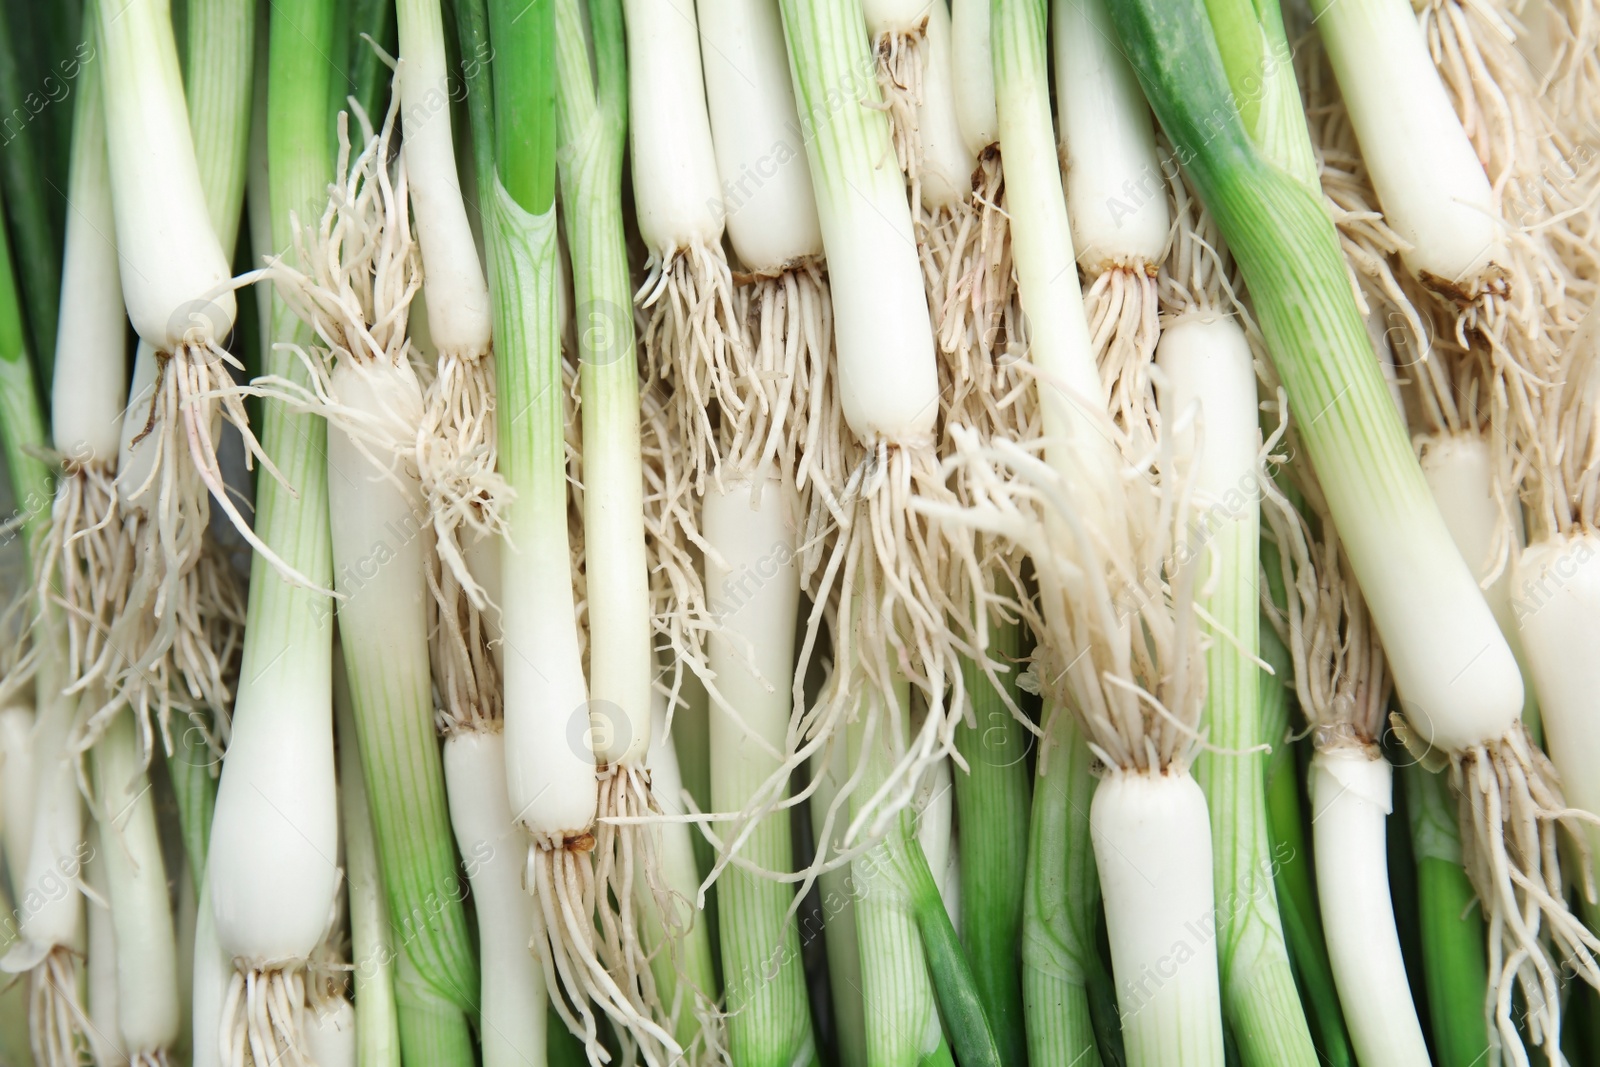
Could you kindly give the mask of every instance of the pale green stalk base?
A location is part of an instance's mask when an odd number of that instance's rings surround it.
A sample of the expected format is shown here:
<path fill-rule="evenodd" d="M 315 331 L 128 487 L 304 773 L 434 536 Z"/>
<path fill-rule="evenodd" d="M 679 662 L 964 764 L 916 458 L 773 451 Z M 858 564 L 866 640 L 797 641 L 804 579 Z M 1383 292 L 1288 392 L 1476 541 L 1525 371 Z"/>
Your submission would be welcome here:
<path fill-rule="evenodd" d="M 474 942 L 462 903 L 463 895 L 444 793 L 442 765 L 426 681 L 427 649 L 417 650 L 416 659 L 398 662 L 376 634 L 359 641 L 347 631 L 343 643 L 362 768 L 390 913 L 400 939 L 402 956 L 416 967 L 418 975 L 462 1014 L 476 1009 L 478 981 Z"/>
<path fill-rule="evenodd" d="M 209 215 L 225 254 L 232 255 L 240 221 L 249 146 L 257 4 L 252 0 L 189 0 L 187 7 L 185 87 L 196 157 Z"/>
<path fill-rule="evenodd" d="M 1196 777 L 1205 789 L 1212 823 L 1219 958 L 1225 1014 L 1246 1067 L 1316 1067 L 1318 1060 L 1290 965 L 1277 905 L 1272 846 L 1265 794 L 1266 753 L 1247 751 L 1265 742 L 1261 716 L 1259 668 L 1225 636 L 1214 632 L 1207 656 L 1208 689 L 1205 719 L 1209 742 L 1224 752 L 1205 752 L 1196 763 Z M 1259 512 L 1252 508 L 1246 516 L 1219 526 L 1210 539 L 1216 589 L 1206 603 L 1210 616 L 1248 650 L 1258 646 L 1259 605 L 1255 582 L 1258 572 Z"/>
<path fill-rule="evenodd" d="M 400 1067 L 401 1051 L 395 991 L 393 940 L 378 862 L 376 841 L 360 766 L 348 684 L 342 659 L 335 649 L 334 700 L 340 764 L 342 815 L 348 895 L 348 918 L 357 1028 L 356 1067 Z"/>
<path fill-rule="evenodd" d="M 729 1050 L 737 1067 L 791 1067 L 799 1053 L 812 1043 L 809 1007 L 796 921 L 786 917 L 794 898 L 793 885 L 777 882 L 731 866 L 719 878 L 723 919 L 720 942 L 724 975 Z M 767 870 L 788 870 L 793 863 L 787 810 L 769 814 L 741 847 L 742 855 Z"/>
<path fill-rule="evenodd" d="M 405 1062 L 434 1067 L 476 1067 L 475 1043 L 465 1015 L 449 1001 L 439 996 L 413 969 L 407 954 L 401 953 L 397 962 L 395 997 L 398 1009 L 400 1045 L 405 1051 Z"/>
<path fill-rule="evenodd" d="M 864 879 L 862 893 L 855 901 L 855 910 L 862 970 L 862 994 L 865 1006 L 867 1063 L 872 1067 L 913 1067 L 924 1059 L 929 1013 L 933 1011 L 933 995 L 926 971 L 916 925 L 903 901 L 890 900 L 885 892 L 874 893 Z"/>
<path fill-rule="evenodd" d="M 956 732 L 957 749 L 967 762 L 971 773 L 955 772 L 955 799 L 961 832 L 961 935 L 1003 1063 L 1024 1064 L 1026 1044 L 1019 957 L 1028 848 L 1029 786 L 1026 757 L 1030 739 L 1025 727 L 1016 719 L 984 673 L 969 661 L 964 664 L 965 685 L 973 704 L 975 727 L 959 726 Z M 1021 652 L 1020 625 L 1006 622 L 991 629 L 990 657 L 1000 663 L 1017 663 Z M 1014 671 L 1006 677 L 1011 698 L 1015 701 Z"/>
<path fill-rule="evenodd" d="M 1098 1067 L 1101 1059 L 1094 1036 L 1086 985 L 1036 969 L 1025 969 L 1022 978 L 1027 1020 L 1028 1057 L 1033 1064 L 1073 1067 Z M 1047 1022 L 1036 1027 L 1032 1021 L 1036 1015 Z"/>
<path fill-rule="evenodd" d="M 913 1067 L 938 1050 L 927 1038 L 938 1025 L 934 994 L 913 912 L 911 898 L 893 856 L 906 848 L 911 833 L 908 815 L 894 821 L 883 841 L 851 862 L 866 1030 L 867 1062 L 871 1067 Z M 853 798 L 868 798 L 886 777 L 888 757 L 883 737 L 872 737 L 874 751 Z M 905 732 L 910 688 L 903 682 L 895 683 L 896 709 L 878 716 L 878 729 Z M 848 728 L 852 769 L 860 757 L 868 712 L 863 707 Z"/>
<path fill-rule="evenodd" d="M 1095 946 L 1096 917 L 1099 911 L 1099 884 L 1091 842 L 1090 809 L 1096 782 L 1090 771 L 1091 754 L 1078 725 L 1065 708 L 1045 707 L 1044 716 L 1049 735 L 1041 755 L 1045 768 L 1034 784 L 1024 903 L 1022 966 L 1027 1043 L 1031 1062 L 1041 1066 L 1058 1063 L 1098 1067 L 1100 1059 L 1089 1010 L 1087 975 L 1102 967 Z"/>
<path fill-rule="evenodd" d="M 1272 159 L 1313 190 L 1319 188 L 1318 165 L 1312 149 L 1279 3 L 1274 0 L 1206 0 L 1207 10 L 1223 60 L 1224 67 L 1247 130 Z"/>

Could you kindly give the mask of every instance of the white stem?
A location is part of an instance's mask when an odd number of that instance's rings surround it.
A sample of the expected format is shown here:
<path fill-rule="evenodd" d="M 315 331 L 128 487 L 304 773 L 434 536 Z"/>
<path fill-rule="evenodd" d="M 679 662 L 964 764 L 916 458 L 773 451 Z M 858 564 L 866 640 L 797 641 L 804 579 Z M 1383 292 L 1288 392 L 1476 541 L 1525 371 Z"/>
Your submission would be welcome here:
<path fill-rule="evenodd" d="M 921 166 L 918 174 L 922 204 L 928 209 L 951 208 L 965 201 L 971 193 L 973 173 L 977 166 L 977 153 L 969 148 L 960 126 L 953 59 L 951 17 L 943 0 L 928 5 L 922 92 L 918 110 L 918 131 L 922 153 Z"/>
<path fill-rule="evenodd" d="M 706 556 L 707 589 L 718 605 L 718 627 L 708 639 L 708 656 L 721 700 L 713 700 L 711 712 L 712 808 L 721 811 L 740 811 L 781 762 L 785 750 L 792 698 L 794 637 L 800 584 L 794 547 L 794 524 L 783 499 L 783 487 L 777 479 L 767 478 L 758 492 L 747 482 L 707 490 L 704 506 L 704 534 L 714 551 Z"/>
<path fill-rule="evenodd" d="M 1221 1065 L 1224 1061 L 1217 953 L 1211 834 L 1206 801 L 1198 784 L 1185 772 L 1154 775 L 1114 771 L 1100 781 L 1092 802 L 1090 816 L 1126 1051 L 1130 1067 Z"/>
<path fill-rule="evenodd" d="M 506 506 L 505 517 L 512 536 L 496 545 L 499 555 L 498 619 L 503 637 L 501 657 L 508 794 L 512 812 L 532 834 L 553 836 L 558 847 L 565 837 L 590 830 L 599 799 L 590 734 L 588 693 L 580 651 L 568 536 L 566 457 L 560 427 L 536 424 L 526 432 L 529 448 L 509 448 L 506 428 L 517 423 L 500 422 L 499 463 L 521 494 Z M 497 181 L 491 214 L 496 277 L 535 278 L 533 315 L 554 311 L 556 278 L 552 272 L 557 234 L 555 209 L 534 218 L 521 210 Z M 553 335 L 516 337 L 502 325 L 503 360 L 532 349 L 542 380 L 529 385 L 530 398 L 556 386 L 558 374 L 538 361 L 558 359 Z M 642 482 L 635 439 L 632 474 L 635 487 Z M 507 306 L 501 323 L 517 321 Z"/>
<path fill-rule="evenodd" d="M 1163 329 L 1157 350 L 1157 362 L 1163 373 L 1161 411 L 1175 424 L 1192 404 L 1199 417 L 1201 453 L 1196 460 L 1194 488 L 1205 496 L 1199 502 L 1202 507 L 1221 507 L 1227 519 L 1243 519 L 1247 505 L 1253 511 L 1259 487 L 1256 477 L 1260 439 L 1256 415 L 1257 393 L 1253 358 L 1246 336 L 1236 321 L 1218 312 L 1197 312 L 1174 320 Z"/>
<path fill-rule="evenodd" d="M 802 125 L 808 137 L 808 156 L 828 263 L 835 323 L 839 395 L 848 425 L 861 441 L 916 446 L 931 442 L 938 410 L 939 387 L 931 322 L 904 180 L 897 167 L 883 165 L 895 157 L 886 116 L 863 105 L 880 99 L 866 38 L 857 28 L 830 23 L 839 13 L 822 4 L 809 13 L 812 25 L 786 27 Z M 912 0 L 919 23 L 927 0 Z"/>
<path fill-rule="evenodd" d="M 702 53 L 706 94 L 721 190 L 716 202 L 722 212 L 734 250 L 747 270 L 773 273 L 792 260 L 821 254 L 822 238 L 785 49 L 781 20 L 776 5 L 765 0 L 698 0 L 701 31 L 707 46 Z"/>
<path fill-rule="evenodd" d="M 310 1062 L 319 1067 L 357 1067 L 357 1021 L 353 1005 L 346 999 L 340 997 L 332 1001 L 308 1006 L 305 1015 L 305 1043 Z"/>
<path fill-rule="evenodd" d="M 161 351 L 172 352 L 189 336 L 222 343 L 232 328 L 236 308 L 232 290 L 224 287 L 231 275 L 228 260 L 211 225 L 198 170 L 168 6 L 165 0 L 127 0 L 99 5 L 99 26 L 105 70 L 104 90 L 108 147 L 112 174 L 118 251 L 126 268 L 121 273 L 123 296 L 138 336 Z"/>
<path fill-rule="evenodd" d="M 218 789 L 207 874 L 218 939 L 225 953 L 246 968 L 262 970 L 306 960 L 319 943 L 331 914 L 338 881 L 336 860 L 337 814 L 331 712 L 331 657 L 288 648 L 282 657 L 260 667 L 257 684 L 242 689 L 236 705 L 226 767 Z M 267 625 L 276 620 L 252 620 L 252 624 Z"/>
<path fill-rule="evenodd" d="M 1595 694 L 1600 691 L 1600 644 L 1595 620 L 1600 619 L 1600 534 L 1585 532 L 1543 539 L 1525 549 L 1515 567 L 1512 582 L 1517 597 L 1513 608 L 1540 706 L 1545 730 L 1545 749 L 1560 775 L 1561 785 L 1570 806 L 1592 813 L 1600 812 L 1600 777 L 1594 770 L 1600 763 L 1600 722 L 1595 715 Z M 1593 865 L 1600 856 L 1600 828 L 1590 821 L 1584 823 Z"/>
<path fill-rule="evenodd" d="M 411 686 L 396 686 L 394 692 L 426 691 L 427 630 L 425 564 L 428 547 L 426 512 L 419 479 L 412 465 L 401 461 L 381 468 L 374 460 L 389 465 L 389 457 L 373 453 L 373 445 L 359 446 L 350 433 L 335 423 L 330 425 L 327 446 L 330 498 L 329 516 L 336 586 L 342 597 L 337 609 L 341 637 L 348 654 L 354 641 L 369 642 L 362 662 L 383 662 L 385 657 L 400 657 L 394 671 L 401 676 L 421 675 Z M 396 428 L 416 425 L 421 421 L 422 393 L 408 366 L 366 365 L 342 358 L 332 373 L 332 390 L 341 405 L 374 423 Z M 421 653 L 420 664 L 411 653 Z"/>
<path fill-rule="evenodd" d="M 1386 220 L 1410 246 L 1401 253 L 1406 266 L 1420 278 L 1457 289 L 1470 298 L 1477 295 L 1493 262 L 1505 256 L 1501 228 L 1491 185 L 1444 88 L 1410 4 L 1402 0 L 1313 0 L 1312 9 Z"/>
<path fill-rule="evenodd" d="M 1514 504 L 1504 510 L 1494 499 L 1494 461 L 1488 440 L 1475 435 L 1435 435 L 1416 438 L 1419 461 L 1431 493 L 1439 507 L 1450 536 L 1480 585 L 1493 573 L 1495 580 L 1483 588 L 1483 595 L 1524 676 L 1529 672 L 1519 628 L 1520 618 L 1513 601 L 1517 594 L 1511 574 L 1525 537 L 1521 509 Z M 1531 690 L 1525 695 L 1531 700 L 1537 696 Z"/>
<path fill-rule="evenodd" d="M 85 65 L 75 111 L 55 367 L 51 397 L 51 428 L 56 450 L 75 463 L 116 461 L 122 408 L 126 398 L 126 329 L 106 141 L 105 117 L 98 64 Z"/>
<path fill-rule="evenodd" d="M 1400 947 L 1390 895 L 1385 842 L 1385 819 L 1391 811 L 1392 767 L 1382 756 L 1347 748 L 1319 751 L 1313 756 L 1310 787 L 1318 896 L 1330 961 L 1345 1018 L 1360 1062 L 1405 1067 L 1426 1067 L 1431 1062 L 1412 998 Z"/>
<path fill-rule="evenodd" d="M 641 235 L 650 251 L 659 255 L 700 244 L 717 245 L 723 232 L 723 208 L 703 78 L 695 4 L 690 0 L 624 0 L 629 76 L 629 126 L 635 207 Z"/>
<path fill-rule="evenodd" d="M 912 34 L 920 30 L 929 13 L 931 6 L 938 0 L 863 0 L 861 5 L 867 28 L 874 38 L 884 34 Z"/>
<path fill-rule="evenodd" d="M 464 204 L 455 160 L 444 36 L 439 0 L 400 0 L 396 8 L 401 60 L 399 87 L 406 172 L 424 267 L 424 291 L 430 334 L 437 350 L 470 358 L 487 351 L 491 342 L 490 301 L 485 277 Z"/>
<path fill-rule="evenodd" d="M 1080 249 L 1079 262 L 1092 278 L 1111 268 L 1157 264 L 1161 260 L 1170 225 L 1166 183 L 1157 157 L 1152 115 L 1132 69 L 1119 47 L 1103 0 L 1057 0 L 1053 5 L 1053 45 L 1060 141 L 1063 149 L 1067 207 L 1073 234 Z"/>
<path fill-rule="evenodd" d="M 33 830 L 36 781 L 36 772 L 33 758 L 32 737 L 35 718 L 33 708 L 17 705 L 0 710 L 0 797 L 3 801 L 5 815 L 4 832 L 4 855 L 14 897 L 20 897 L 23 887 L 21 881 L 29 855 Z"/>
<path fill-rule="evenodd" d="M 1050 114 L 1047 66 L 1024 17 L 1012 17 L 994 30 L 997 77 L 996 91 L 1018 293 L 1028 323 L 1030 360 L 1041 374 L 1037 385 L 1044 435 L 1052 444 L 1046 456 L 1057 471 L 1080 470 L 1090 478 L 1090 489 L 1112 516 L 1124 493 L 1114 473 L 1118 457 L 1099 424 L 1107 403 L 1086 318 Z"/>
<path fill-rule="evenodd" d="M 952 0 L 951 9 L 952 34 L 952 66 L 958 122 L 969 152 L 976 156 L 999 140 L 999 130 L 995 94 L 989 0 Z"/>
<path fill-rule="evenodd" d="M 132 1054 L 154 1054 L 171 1049 L 181 1030 L 175 936 L 154 802 L 137 750 L 136 729 L 130 713 L 120 715 L 93 749 L 101 842 L 117 949 L 118 1017 L 121 1034 Z"/>
<path fill-rule="evenodd" d="M 55 946 L 77 947 L 83 935 L 83 900 L 75 885 L 89 851 L 85 838 L 82 798 L 68 742 L 73 707 L 70 699 L 48 694 L 40 704 L 33 740 L 33 757 L 37 778 L 30 849 L 16 903 L 21 913 L 20 930 L 24 943 L 12 951 L 27 948 L 36 954 Z"/>
<path fill-rule="evenodd" d="M 465 732 L 452 735 L 444 745 L 444 769 L 452 823 L 477 910 L 481 969 L 481 1028 L 484 1067 L 520 1067 L 544 1062 L 546 1036 L 545 985 L 541 965 L 529 948 L 532 931 L 531 902 L 521 886 L 527 852 L 518 826 L 511 814 L 507 792 L 503 736 L 497 732 Z"/>

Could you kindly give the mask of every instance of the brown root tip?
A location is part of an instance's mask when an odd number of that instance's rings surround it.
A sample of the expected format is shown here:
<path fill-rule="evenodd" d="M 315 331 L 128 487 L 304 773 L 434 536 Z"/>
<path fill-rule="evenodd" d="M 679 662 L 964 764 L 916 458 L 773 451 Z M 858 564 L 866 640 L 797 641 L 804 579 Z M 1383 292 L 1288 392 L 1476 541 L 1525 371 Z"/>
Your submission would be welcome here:
<path fill-rule="evenodd" d="M 593 833 L 586 831 L 579 834 L 569 836 L 564 839 L 563 846 L 565 850 L 572 852 L 592 852 L 596 846 L 596 839 Z"/>

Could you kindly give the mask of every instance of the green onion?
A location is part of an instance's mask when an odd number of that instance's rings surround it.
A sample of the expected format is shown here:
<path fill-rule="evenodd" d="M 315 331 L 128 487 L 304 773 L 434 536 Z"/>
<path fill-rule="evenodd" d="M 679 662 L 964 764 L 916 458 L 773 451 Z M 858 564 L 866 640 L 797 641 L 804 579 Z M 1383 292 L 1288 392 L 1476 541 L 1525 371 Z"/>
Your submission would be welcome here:
<path fill-rule="evenodd" d="M 221 949 L 236 962 L 222 1031 L 232 1049 L 247 1034 L 265 1048 L 281 1050 L 283 1041 L 299 1041 L 294 1018 L 273 1018 L 274 998 L 304 1004 L 304 967 L 322 938 L 336 895 L 337 804 L 333 745 L 331 604 L 326 595 L 292 582 L 259 555 L 253 561 L 245 644 L 230 745 L 218 790 L 208 865 L 208 889 Z M 322 57 L 332 46 L 333 5 L 325 0 L 293 0 L 273 5 L 270 30 L 268 130 L 274 245 L 292 246 L 291 212 L 313 219 L 334 171 L 324 121 L 330 69 Z M 324 423 L 314 415 L 296 413 L 278 399 L 263 402 L 262 445 L 285 481 L 265 477 L 258 486 L 255 529 L 295 571 L 324 588 L 331 578 Z M 291 351 L 266 352 L 266 371 L 305 383 L 308 375 Z M 280 300 L 274 308 L 273 337 L 307 342 L 309 334 Z M 252 991 L 272 990 L 275 997 L 253 1005 L 244 1004 L 247 972 Z"/>

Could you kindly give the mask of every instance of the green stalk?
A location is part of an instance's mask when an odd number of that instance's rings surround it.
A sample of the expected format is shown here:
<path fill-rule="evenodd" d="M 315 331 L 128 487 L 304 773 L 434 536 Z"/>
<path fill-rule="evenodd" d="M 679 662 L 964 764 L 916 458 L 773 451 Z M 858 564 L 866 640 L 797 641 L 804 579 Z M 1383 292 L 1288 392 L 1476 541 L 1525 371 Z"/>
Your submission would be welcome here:
<path fill-rule="evenodd" d="M 1025 885 L 1022 952 L 1026 1034 L 1030 1060 L 1036 1064 L 1067 1064 L 1096 1067 L 1102 1062 L 1091 1017 L 1089 988 L 1092 974 L 1105 970 L 1095 944 L 1099 902 L 1099 886 L 1091 839 L 1090 808 L 1096 781 L 1090 772 L 1091 754 L 1075 719 L 1065 708 L 1045 706 L 1047 736 L 1041 748 L 1039 777 L 1034 786 Z"/>
<path fill-rule="evenodd" d="M 398 655 L 371 618 L 353 619 L 359 598 L 359 591 L 340 607 L 339 617 L 360 753 L 389 908 L 401 942 L 401 957 L 413 980 L 399 984 L 402 1040 L 408 1059 L 421 1054 L 412 1050 L 407 1017 L 414 1006 L 429 1016 L 428 1033 L 444 1029 L 444 1005 L 454 1005 L 462 1033 L 477 1009 L 478 975 L 473 935 L 466 918 L 444 788 L 442 760 L 434 727 L 426 648 L 401 650 Z M 419 1060 L 433 1064 L 472 1062 L 463 1061 Z"/>
<path fill-rule="evenodd" d="M 494 87 L 490 62 L 469 60 L 464 62 L 462 74 L 467 94 L 467 111 L 479 203 L 489 203 L 497 176 L 495 154 Z M 463 53 L 469 56 L 492 55 L 489 16 L 484 0 L 457 0 L 454 4 L 457 34 Z"/>
<path fill-rule="evenodd" d="M 973 973 L 917 836 L 907 835 L 901 867 L 911 892 L 912 908 L 942 1020 L 953 1053 L 965 1067 L 998 1066 L 1002 1062 Z"/>
<path fill-rule="evenodd" d="M 416 614 L 391 627 L 389 595 L 362 594 L 363 581 L 342 558 L 335 578 L 348 597 L 340 603 L 338 618 L 363 771 L 391 919 L 400 931 L 401 977 L 397 987 L 401 1040 L 406 1059 L 435 1064 L 472 1062 L 432 1059 L 450 1048 L 470 1047 L 468 1020 L 477 1016 L 479 981 L 476 944 L 463 904 L 464 892 L 446 798 L 442 758 L 435 726 L 423 601 L 402 609 Z M 342 495 L 347 486 L 373 472 L 344 471 L 336 484 L 334 506 L 360 506 L 360 492 Z M 409 541 L 385 546 L 402 560 L 418 547 Z M 421 575 L 396 574 L 395 582 L 416 582 L 415 592 L 422 597 Z M 338 537 L 336 555 L 360 550 Z M 453 1006 L 458 1016 L 452 1021 L 446 1008 Z"/>
<path fill-rule="evenodd" d="M 375 834 L 360 766 L 350 691 L 341 653 L 336 646 L 333 694 L 339 754 L 340 795 L 349 906 L 348 910 L 357 1025 L 356 1067 L 400 1067 L 401 1053 L 393 962 L 396 956 L 379 867 Z"/>
<path fill-rule="evenodd" d="M 189 0 L 185 91 L 197 162 L 210 220 L 225 253 L 231 260 L 237 239 L 247 169 L 255 54 L 256 0 Z"/>
<path fill-rule="evenodd" d="M 57 208 L 59 198 L 48 191 L 53 172 L 50 127 L 70 127 L 70 117 L 61 116 L 70 109 L 48 95 L 44 85 L 23 82 L 33 51 L 32 35 L 24 23 L 22 5 L 5 4 L 0 27 L 0 181 L 0 193 L 13 207 L 5 222 L 16 243 L 15 258 L 21 269 L 19 294 L 25 313 L 25 334 L 32 339 L 40 381 L 49 382 L 53 375 L 63 247 L 63 215 Z M 78 58 L 91 63 L 99 59 L 87 46 L 70 63 L 74 73 L 79 69 Z M 65 188 L 65 173 L 61 173 L 56 188 Z"/>
<path fill-rule="evenodd" d="M 1209 743 L 1221 751 L 1205 750 L 1195 762 L 1195 776 L 1206 792 L 1212 827 L 1217 918 L 1217 946 L 1225 1014 L 1246 1067 L 1295 1064 L 1313 1067 L 1318 1059 L 1291 970 L 1273 883 L 1274 863 L 1266 807 L 1266 753 L 1251 750 L 1274 741 L 1262 729 L 1260 672 L 1252 655 L 1259 646 L 1260 613 L 1258 592 L 1260 524 L 1258 496 L 1226 514 L 1214 513 L 1206 547 L 1208 593 L 1200 598 L 1211 640 L 1206 652 L 1207 678 L 1205 717 Z"/>
<path fill-rule="evenodd" d="M 1462 866 L 1460 832 L 1454 802 L 1444 775 L 1429 772 L 1417 763 L 1402 770 L 1416 863 L 1424 971 L 1435 1061 L 1441 1067 L 1467 1067 L 1490 1062 L 1490 1037 L 1484 1007 L 1488 983 L 1484 921 L 1470 881 Z"/>
<path fill-rule="evenodd" d="M 256 6 L 254 0 L 192 0 L 187 6 L 185 92 L 200 177 L 210 219 L 226 255 L 232 256 L 241 215 L 251 123 L 256 42 Z M 217 760 L 198 729 L 184 729 L 175 742 L 176 749 L 167 766 L 178 804 L 180 825 L 191 876 L 198 894 L 202 884 L 217 786 L 213 773 Z"/>
<path fill-rule="evenodd" d="M 943 1062 L 950 1054 L 938 1025 L 935 997 L 916 916 L 918 902 L 914 887 L 908 883 L 902 868 L 914 838 L 909 814 L 895 819 L 881 842 L 851 861 L 854 888 L 854 911 L 858 934 L 869 1067 L 916 1067 L 920 1064 Z M 894 707 L 880 709 L 876 717 L 863 707 L 847 728 L 851 772 L 858 772 L 866 744 L 874 746 L 852 797 L 851 819 L 860 816 L 859 803 L 881 786 L 888 769 L 890 744 L 881 734 L 885 729 L 905 733 L 910 685 L 897 679 L 893 692 Z M 875 717 L 878 736 L 868 737 L 866 724 Z M 863 702 L 883 699 L 871 692 L 860 694 Z"/>
<path fill-rule="evenodd" d="M 1278 0 L 1206 0 L 1206 6 L 1233 96 L 1247 131 L 1268 156 L 1313 190 L 1320 187 L 1319 170 L 1311 144 L 1293 66 L 1293 53 L 1288 41 Z"/>
<path fill-rule="evenodd" d="M 1019 958 L 1028 852 L 1029 785 L 1026 757 L 1031 738 L 984 671 L 968 660 L 963 667 L 965 686 L 973 704 L 974 726 L 958 725 L 955 744 L 971 770 L 955 773 L 955 800 L 961 833 L 961 934 L 987 1016 L 1004 1062 L 1021 1066 L 1028 1061 Z M 993 624 L 988 656 L 999 663 L 1019 664 L 1022 656 L 1022 632 L 1018 622 Z M 1018 699 L 1015 669 L 1002 681 L 1012 704 Z"/>
<path fill-rule="evenodd" d="M 395 996 L 398 1008 L 398 1025 L 400 1046 L 404 1053 L 404 1062 L 439 1067 L 452 1064 L 470 1067 L 476 1062 L 473 1034 L 466 1017 L 452 999 L 440 995 L 431 982 L 417 971 L 410 953 L 401 951 L 396 960 Z"/>
<path fill-rule="evenodd" d="M 627 115 L 627 75 L 620 0 L 590 0 L 587 36 L 578 0 L 557 0 L 558 86 L 560 184 L 573 272 L 583 444 L 585 546 L 591 628 L 589 687 L 591 707 L 613 707 L 617 715 L 596 752 L 598 761 L 644 762 L 641 742 L 647 737 L 652 665 L 648 613 L 647 560 L 641 516 L 644 506 L 638 369 L 621 192 Z M 680 941 L 651 959 L 661 1005 L 675 1003 L 681 981 L 688 984 L 674 1038 L 687 1049 L 698 1032 L 699 1015 L 688 1008 L 697 996 L 715 997 L 713 956 L 704 919 L 698 913 Z M 496 108 L 497 144 L 512 136 L 553 151 L 556 131 L 529 125 L 529 115 Z M 661 875 L 668 881 L 694 863 L 690 845 L 680 857 L 671 833 L 662 837 Z M 520 162 L 500 160 L 504 180 L 519 181 Z M 659 915 L 642 916 L 638 927 L 647 943 Z"/>
<path fill-rule="evenodd" d="M 795 901 L 795 886 L 730 865 L 718 877 L 723 924 L 719 943 L 726 984 L 727 1046 L 738 1067 L 783 1067 L 816 1060 L 797 923 L 791 911 Z M 744 605 L 754 616 L 742 622 L 736 615 L 723 622 L 726 630 L 751 638 L 752 648 L 734 651 L 730 637 L 712 634 L 710 653 L 723 696 L 734 710 L 712 708 L 709 743 L 717 767 L 710 783 L 710 811 L 738 811 L 748 806 L 778 767 L 789 720 L 790 681 L 776 674 L 775 658 L 792 654 L 794 605 L 799 589 L 798 575 L 789 567 Z M 737 820 L 720 820 L 715 827 L 726 843 L 743 833 L 738 855 L 765 870 L 790 871 L 795 864 L 789 812 L 781 807 L 762 812 L 752 827 Z M 707 533 L 728 554 L 727 568 L 707 560 L 708 581 L 721 582 L 753 563 L 738 552 L 770 550 L 769 530 L 744 529 L 745 544 L 729 543 L 728 531 L 716 532 L 727 520 L 713 515 L 708 501 Z M 774 641 L 773 617 L 784 617 L 792 629 Z M 681 713 L 674 722 L 672 742 L 682 749 Z M 763 505 L 769 516 L 778 504 L 770 487 Z M 748 511 L 748 493 L 742 493 L 735 507 Z M 774 592 L 779 606 L 761 600 Z M 758 658 L 748 665 L 738 659 L 749 654 Z"/>

